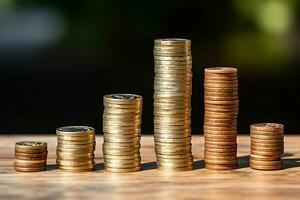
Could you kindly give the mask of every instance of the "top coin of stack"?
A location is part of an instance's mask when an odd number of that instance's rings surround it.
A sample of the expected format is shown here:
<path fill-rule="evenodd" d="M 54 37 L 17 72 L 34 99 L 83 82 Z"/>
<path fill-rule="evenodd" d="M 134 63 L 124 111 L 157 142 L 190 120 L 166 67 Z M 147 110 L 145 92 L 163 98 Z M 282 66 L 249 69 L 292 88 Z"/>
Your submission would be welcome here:
<path fill-rule="evenodd" d="M 155 76 L 154 83 L 154 126 L 155 148 L 158 168 L 162 170 L 179 171 L 192 170 L 193 159 L 191 151 L 192 144 L 191 143 L 190 125 L 191 105 L 192 83 L 192 59 L 190 47 L 191 47 L 191 41 L 186 39 L 156 39 L 154 43 Z"/>
<path fill-rule="evenodd" d="M 126 172 L 132 172 L 139 171 L 141 167 L 140 145 L 141 133 L 141 126 L 142 104 L 142 97 L 138 95 L 132 94 L 111 94 L 104 96 L 103 130 L 104 134 L 103 152 L 104 160 L 104 166 L 106 171 L 119 173 Z"/>
<path fill-rule="evenodd" d="M 33 141 L 20 141 L 22 142 L 17 142 L 15 145 L 15 160 L 14 162 L 16 171 L 25 172 L 37 172 L 46 170 L 47 156 L 47 143 L 45 142 Z"/>
<path fill-rule="evenodd" d="M 282 164 L 281 157 L 284 151 L 284 127 L 282 124 L 272 123 L 261 123 L 257 124 L 250 125 L 251 141 L 251 147 L 250 164 L 251 168 L 259 170 L 277 170 L 282 168 Z"/>
<path fill-rule="evenodd" d="M 57 153 L 57 162 L 58 168 L 64 170 L 64 171 L 77 172 L 90 171 L 94 170 L 95 166 L 94 157 L 95 143 L 96 145 L 95 138 L 95 133 L 94 128 L 86 126 L 68 126 L 62 127 L 57 129 L 56 132 L 58 140 Z"/>
<path fill-rule="evenodd" d="M 218 170 L 229 170 L 237 168 L 237 158 L 236 154 L 237 150 L 237 145 L 236 141 L 237 133 L 238 98 L 238 86 L 237 69 L 228 67 L 214 67 L 205 69 L 204 94 L 205 113 L 204 122 L 205 151 L 204 153 L 205 165 L 207 169 Z"/>

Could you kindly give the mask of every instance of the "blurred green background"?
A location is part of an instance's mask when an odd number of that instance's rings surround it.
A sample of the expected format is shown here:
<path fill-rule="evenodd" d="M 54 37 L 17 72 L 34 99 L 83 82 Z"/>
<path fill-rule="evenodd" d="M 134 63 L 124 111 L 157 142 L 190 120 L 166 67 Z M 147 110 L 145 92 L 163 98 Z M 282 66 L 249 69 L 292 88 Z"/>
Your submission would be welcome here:
<path fill-rule="evenodd" d="M 143 133 L 152 134 L 152 103 L 154 69 L 153 58 L 153 40 L 157 38 L 178 37 L 192 39 L 193 66 L 192 129 L 194 133 L 202 133 L 203 111 L 203 69 L 207 66 L 235 66 L 239 69 L 240 95 L 239 133 L 248 133 L 249 124 L 259 122 L 277 122 L 286 124 L 286 133 L 300 133 L 298 114 L 300 110 L 298 104 L 300 100 L 299 68 L 300 38 L 300 0 L 216 0 L 164 1 L 154 0 L 150 1 L 82 0 L 67 1 L 59 0 L 0 0 L 0 84 L 1 96 L 0 117 L 0 134 L 23 133 L 54 133 L 57 127 L 67 125 L 89 125 L 95 127 L 98 133 L 101 134 L 102 112 L 102 95 L 109 93 L 136 93 L 144 96 Z"/>

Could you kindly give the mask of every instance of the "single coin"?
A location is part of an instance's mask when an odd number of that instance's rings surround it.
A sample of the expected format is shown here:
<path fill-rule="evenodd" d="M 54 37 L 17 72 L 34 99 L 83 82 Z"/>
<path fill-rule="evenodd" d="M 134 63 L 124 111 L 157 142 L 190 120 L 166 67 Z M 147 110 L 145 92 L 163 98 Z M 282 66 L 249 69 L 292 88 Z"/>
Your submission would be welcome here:
<path fill-rule="evenodd" d="M 69 136 L 80 136 L 91 135 L 95 135 L 95 133 L 94 128 L 87 126 L 64 126 L 66 127 L 61 127 L 56 129 L 56 134 L 64 136 L 64 135 Z"/>
<path fill-rule="evenodd" d="M 237 68 L 229 67 L 208 67 L 204 69 L 204 71 L 207 75 L 207 73 L 218 74 L 237 74 Z"/>
<path fill-rule="evenodd" d="M 224 165 L 226 164 L 235 165 L 237 164 L 237 160 L 236 159 L 222 160 L 218 159 L 220 158 L 214 158 L 206 157 L 204 158 L 205 162 L 205 163 L 216 164 Z"/>
<path fill-rule="evenodd" d="M 283 143 L 269 144 L 259 143 L 251 142 L 251 146 L 258 148 L 262 147 L 263 148 L 282 148 L 284 147 L 284 143 L 282 142 Z"/>
<path fill-rule="evenodd" d="M 140 166 L 132 168 L 122 169 L 124 168 L 114 168 L 106 166 L 104 167 L 105 171 L 115 173 L 122 173 L 135 172 L 140 171 L 141 167 Z"/>
<path fill-rule="evenodd" d="M 189 137 L 175 138 L 174 139 L 159 137 L 156 135 L 154 137 L 155 142 L 156 141 L 162 143 L 182 143 L 180 144 L 184 143 L 188 143 L 190 144 L 191 139 L 190 135 Z M 187 142 L 188 141 L 190 142 Z"/>
<path fill-rule="evenodd" d="M 95 135 L 94 135 L 90 134 L 92 135 L 82 136 L 73 136 L 61 135 L 57 135 L 58 140 L 64 141 L 67 142 L 90 142 L 95 141 Z"/>
<path fill-rule="evenodd" d="M 277 132 L 273 131 L 275 132 L 271 131 L 266 132 L 268 131 L 257 131 L 251 130 L 250 133 L 254 135 L 274 135 L 279 136 L 279 135 L 283 136 L 284 135 L 284 131 L 279 131 Z"/>
<path fill-rule="evenodd" d="M 280 132 L 284 130 L 284 125 L 276 123 L 259 123 L 255 124 L 252 124 L 250 127 L 251 130 L 258 131 L 275 132 Z"/>
<path fill-rule="evenodd" d="M 281 164 L 276 166 L 275 165 L 273 166 L 264 166 L 260 165 L 250 164 L 250 166 L 252 169 L 261 170 L 267 170 L 265 171 L 274 170 L 278 170 L 282 169 L 282 165 Z"/>
<path fill-rule="evenodd" d="M 192 158 L 194 157 L 190 154 L 185 154 L 175 155 L 177 154 L 173 155 L 158 154 L 155 155 L 160 158 L 171 159 L 183 159 L 188 158 Z"/>
<path fill-rule="evenodd" d="M 255 135 L 251 134 L 251 138 L 259 139 L 268 140 L 276 140 L 283 141 L 283 137 L 284 139 L 283 135 Z"/>
<path fill-rule="evenodd" d="M 76 166 L 70 166 L 58 165 L 58 168 L 64 170 L 68 170 L 74 172 L 78 171 L 82 171 L 87 170 L 85 171 L 90 171 L 94 170 L 95 166 L 94 164 L 89 164 L 91 165 Z"/>
<path fill-rule="evenodd" d="M 268 151 L 264 150 L 265 151 L 255 150 L 251 150 L 251 154 L 266 156 L 276 156 L 281 155 L 281 151 L 274 151 L 276 152 L 272 151 Z"/>
<path fill-rule="evenodd" d="M 117 155 L 113 155 L 105 154 L 103 155 L 104 159 L 117 159 L 122 160 L 135 159 L 139 159 L 141 158 L 140 154 L 123 155 L 121 156 Z"/>
<path fill-rule="evenodd" d="M 236 137 L 230 138 L 217 138 L 209 137 L 205 137 L 205 142 L 218 142 L 231 144 L 235 144 L 237 140 Z"/>
<path fill-rule="evenodd" d="M 93 153 L 95 150 L 95 148 L 89 148 L 73 149 L 68 149 L 57 147 L 57 151 L 59 152 L 68 153 Z"/>
<path fill-rule="evenodd" d="M 15 148 L 17 149 L 21 149 L 34 150 L 32 149 L 40 150 L 47 149 L 47 144 L 46 142 L 36 141 L 22 141 L 15 143 Z"/>
<path fill-rule="evenodd" d="M 235 148 L 230 148 L 232 149 L 228 148 L 224 149 L 220 148 L 209 148 L 205 147 L 205 151 L 207 152 L 216 153 L 236 153 L 237 151 L 237 149 Z"/>
<path fill-rule="evenodd" d="M 125 150 L 131 148 L 140 148 L 140 142 L 136 142 L 122 143 L 105 142 L 104 142 L 103 145 L 103 147 L 108 148 L 117 148 L 122 150 L 123 149 Z"/>
<path fill-rule="evenodd" d="M 80 161 L 76 161 L 60 160 L 56 160 L 56 163 L 59 165 L 61 165 L 65 167 L 69 166 L 71 167 L 84 166 L 89 165 L 93 165 L 96 163 L 92 160 Z"/>
<path fill-rule="evenodd" d="M 27 157 L 15 155 L 15 159 L 24 160 L 47 160 L 47 156 L 39 157 Z"/>
<path fill-rule="evenodd" d="M 107 155 L 120 156 L 129 156 L 135 154 L 140 154 L 140 152 L 138 148 L 137 150 L 133 151 L 128 151 L 114 150 L 115 151 L 109 150 L 103 150 L 103 154 Z"/>
<path fill-rule="evenodd" d="M 268 161 L 272 161 L 281 160 L 281 156 L 279 155 L 269 156 L 265 156 L 253 154 L 251 154 L 250 157 L 251 160 L 255 160 Z"/>
<path fill-rule="evenodd" d="M 45 167 L 46 165 L 46 163 L 42 164 L 26 164 L 14 163 L 15 168 L 16 167 L 27 168 L 36 168 Z"/>
<path fill-rule="evenodd" d="M 255 151 L 264 152 L 272 152 L 276 153 L 281 154 L 281 152 L 284 150 L 281 148 L 259 148 L 251 146 L 251 150 Z"/>
<path fill-rule="evenodd" d="M 277 165 L 275 166 L 282 164 L 282 161 L 280 160 L 266 161 L 260 160 L 250 159 L 250 164 L 258 165 L 263 166 L 272 166 Z"/>
<path fill-rule="evenodd" d="M 204 123 L 204 130 L 220 131 L 235 131 L 235 132 L 237 131 L 237 127 L 236 126 L 226 127 L 211 126 L 205 125 Z"/>
<path fill-rule="evenodd" d="M 154 44 L 155 46 L 159 45 L 164 46 L 178 46 L 176 45 L 183 46 L 190 46 L 191 44 L 191 40 L 187 39 L 177 38 L 165 38 L 163 39 L 156 39 L 154 40 Z"/>
<path fill-rule="evenodd" d="M 279 139 L 263 139 L 251 138 L 251 142 L 253 143 L 266 144 L 271 144 L 275 145 L 278 144 L 282 144 L 283 142 L 283 140 L 281 139 L 277 140 Z"/>
<path fill-rule="evenodd" d="M 158 166 L 158 170 L 170 172 L 176 172 L 189 171 L 193 170 L 193 166 L 181 167 L 170 167 L 162 166 Z"/>
<path fill-rule="evenodd" d="M 193 164 L 193 162 L 191 161 L 188 161 L 181 163 L 165 162 L 157 162 L 158 167 L 162 166 L 163 167 L 174 167 L 178 168 L 192 166 Z"/>
<path fill-rule="evenodd" d="M 220 152 L 208 151 L 205 149 L 204 153 L 206 154 L 204 155 L 211 156 L 219 157 L 218 156 L 223 157 L 230 156 L 228 157 L 232 156 L 236 157 L 237 156 L 237 152 L 236 151 L 228 152 Z"/>
<path fill-rule="evenodd" d="M 222 164 L 223 165 L 217 164 L 215 164 L 205 163 L 205 167 L 206 169 L 219 171 L 232 170 L 237 169 L 237 165 L 235 164 L 226 165 Z"/>
<path fill-rule="evenodd" d="M 58 144 L 67 145 L 93 145 L 91 144 L 95 145 L 95 140 L 81 140 L 77 141 L 73 140 L 64 140 L 58 139 Z"/>
<path fill-rule="evenodd" d="M 15 152 L 20 153 L 34 154 L 38 154 L 42 153 L 47 152 L 47 148 L 37 149 L 20 148 L 15 148 Z"/>
<path fill-rule="evenodd" d="M 105 102 L 117 103 L 122 104 L 122 103 L 126 104 L 130 104 L 135 102 L 139 102 L 142 101 L 142 96 L 134 94 L 107 94 L 109 95 L 104 95 L 103 100 Z"/>
<path fill-rule="evenodd" d="M 26 164 L 30 165 L 33 164 L 31 165 L 36 164 L 45 164 L 46 162 L 46 160 L 26 160 L 16 159 L 14 160 L 15 164 Z"/>
<path fill-rule="evenodd" d="M 83 172 L 88 172 L 96 170 L 95 169 L 95 167 L 92 167 L 88 169 L 71 169 L 59 168 L 61 171 L 66 172 L 74 173 Z"/>
<path fill-rule="evenodd" d="M 122 169 L 126 169 L 130 168 L 129 169 L 137 167 L 140 167 L 141 165 L 140 163 L 124 164 L 114 164 L 107 162 L 105 162 L 104 165 L 106 167 L 113 168 Z"/>
<path fill-rule="evenodd" d="M 167 149 L 163 149 L 155 148 L 155 149 L 156 154 L 169 155 L 176 155 L 191 154 L 191 148 L 187 149 L 171 149 L 173 148 Z"/>
<path fill-rule="evenodd" d="M 47 150 L 46 152 L 38 153 L 29 153 L 15 152 L 15 156 L 27 157 L 29 158 L 42 157 L 46 157 L 47 155 Z"/>
<path fill-rule="evenodd" d="M 15 170 L 21 172 L 36 172 L 45 171 L 46 169 L 46 167 L 44 166 L 35 168 L 19 167 L 15 167 Z"/>

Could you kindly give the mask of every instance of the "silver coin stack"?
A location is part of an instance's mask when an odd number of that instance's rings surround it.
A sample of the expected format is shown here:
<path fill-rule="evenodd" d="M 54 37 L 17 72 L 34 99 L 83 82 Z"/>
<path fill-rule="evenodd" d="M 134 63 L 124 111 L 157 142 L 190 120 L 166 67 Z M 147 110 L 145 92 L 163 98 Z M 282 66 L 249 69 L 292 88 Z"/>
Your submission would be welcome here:
<path fill-rule="evenodd" d="M 190 47 L 191 45 L 191 41 L 187 39 L 156 39 L 154 42 L 155 79 L 154 80 L 154 129 L 155 147 L 158 169 L 170 171 L 183 171 L 192 170 L 193 162 L 193 157 L 191 151 L 191 127 L 190 129 L 192 82 L 192 59 Z"/>

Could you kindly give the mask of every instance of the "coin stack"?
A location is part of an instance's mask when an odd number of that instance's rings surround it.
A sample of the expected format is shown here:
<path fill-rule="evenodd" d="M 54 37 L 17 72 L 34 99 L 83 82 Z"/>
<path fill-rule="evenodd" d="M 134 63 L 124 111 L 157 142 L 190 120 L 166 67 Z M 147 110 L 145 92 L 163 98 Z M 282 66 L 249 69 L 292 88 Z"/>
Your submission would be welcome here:
<path fill-rule="evenodd" d="M 261 123 L 257 124 L 250 125 L 251 139 L 251 147 L 250 164 L 251 168 L 259 170 L 275 170 L 282 169 L 282 162 L 281 157 L 284 152 L 284 127 L 282 124 L 272 123 Z"/>
<path fill-rule="evenodd" d="M 142 97 L 138 95 L 132 94 L 111 94 L 104 96 L 103 130 L 104 134 L 103 152 L 104 162 L 104 166 L 106 171 L 118 173 L 127 172 L 132 172 L 139 171 L 141 167 L 140 145 L 141 135 L 141 126 L 142 104 Z"/>
<path fill-rule="evenodd" d="M 158 169 L 169 171 L 183 171 L 192 170 L 193 162 L 193 157 L 191 151 L 192 144 L 191 141 L 191 127 L 190 129 L 192 82 L 192 59 L 190 47 L 191 47 L 191 41 L 187 39 L 156 39 L 154 42 L 155 79 L 154 80 L 154 132 L 156 157 Z"/>
<path fill-rule="evenodd" d="M 205 168 L 213 170 L 229 170 L 237 168 L 237 144 L 236 140 L 237 136 L 237 126 L 238 104 L 238 84 L 237 69 L 229 67 L 213 67 L 205 69 L 204 94 L 205 113 L 204 122 L 205 153 L 204 151 Z"/>
<path fill-rule="evenodd" d="M 79 172 L 90 171 L 94 170 L 95 166 L 94 157 L 95 143 L 96 145 L 95 138 L 95 133 L 94 128 L 86 126 L 68 126 L 62 127 L 57 129 L 56 132 L 58 141 L 57 152 L 57 159 L 56 161 L 59 169 L 66 171 L 75 172 Z"/>
<path fill-rule="evenodd" d="M 46 170 L 47 156 L 47 144 L 46 142 L 34 141 L 20 141 L 22 142 L 17 142 L 15 145 L 15 159 L 14 163 L 16 172 L 17 171 L 24 172 L 37 172 Z"/>

